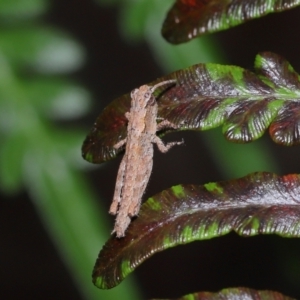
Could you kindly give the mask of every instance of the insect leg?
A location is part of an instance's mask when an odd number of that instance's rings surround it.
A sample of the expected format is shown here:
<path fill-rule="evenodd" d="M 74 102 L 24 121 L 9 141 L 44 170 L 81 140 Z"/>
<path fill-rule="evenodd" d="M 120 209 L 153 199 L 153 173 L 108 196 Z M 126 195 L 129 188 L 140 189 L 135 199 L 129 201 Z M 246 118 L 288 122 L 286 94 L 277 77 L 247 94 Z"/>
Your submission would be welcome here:
<path fill-rule="evenodd" d="M 131 116 L 130 112 L 126 112 L 125 115 L 125 116 L 129 122 L 130 119 L 130 114 Z"/>
<path fill-rule="evenodd" d="M 112 203 L 110 207 L 109 213 L 113 215 L 117 214 L 119 204 L 121 201 L 121 196 L 124 180 L 124 176 L 126 164 L 126 160 L 124 158 L 126 157 L 124 157 L 121 162 L 119 168 L 116 183 L 113 199 Z"/>
<path fill-rule="evenodd" d="M 181 142 L 172 142 L 168 143 L 165 145 L 161 139 L 157 136 L 155 135 L 152 142 L 157 144 L 158 149 L 162 152 L 164 153 L 166 152 L 175 145 L 179 145 L 184 143 L 183 139 Z"/>
<path fill-rule="evenodd" d="M 157 131 L 159 131 L 166 128 L 171 128 L 176 129 L 180 127 L 171 122 L 165 119 L 163 121 L 158 124 L 157 125 Z"/>
<path fill-rule="evenodd" d="M 127 141 L 127 138 L 126 138 L 122 140 L 117 143 L 112 147 L 117 150 L 118 149 L 124 145 Z"/>
<path fill-rule="evenodd" d="M 122 140 L 117 143 L 112 147 L 117 150 L 118 149 L 122 147 L 127 141 L 127 138 L 126 138 Z M 125 115 L 125 116 L 129 121 L 130 117 L 130 112 L 126 112 Z"/>

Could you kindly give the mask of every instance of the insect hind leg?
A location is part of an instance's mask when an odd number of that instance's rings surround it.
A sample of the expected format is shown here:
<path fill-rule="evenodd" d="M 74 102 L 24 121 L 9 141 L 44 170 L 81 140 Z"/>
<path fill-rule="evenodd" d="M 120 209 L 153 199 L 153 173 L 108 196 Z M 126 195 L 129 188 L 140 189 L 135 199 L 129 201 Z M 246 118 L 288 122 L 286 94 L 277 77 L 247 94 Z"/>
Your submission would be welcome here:
<path fill-rule="evenodd" d="M 161 152 L 165 153 L 175 145 L 180 145 L 184 143 L 184 141 L 183 140 L 179 142 L 172 142 L 165 144 L 163 142 L 158 136 L 154 136 L 153 141 L 153 143 L 156 143 L 158 148 Z"/>
<path fill-rule="evenodd" d="M 119 167 L 116 184 L 114 194 L 112 203 L 110 207 L 109 213 L 113 215 L 116 215 L 118 210 L 119 205 L 121 201 L 121 196 L 122 190 L 124 183 L 124 178 L 126 163 L 127 162 L 123 159 Z"/>

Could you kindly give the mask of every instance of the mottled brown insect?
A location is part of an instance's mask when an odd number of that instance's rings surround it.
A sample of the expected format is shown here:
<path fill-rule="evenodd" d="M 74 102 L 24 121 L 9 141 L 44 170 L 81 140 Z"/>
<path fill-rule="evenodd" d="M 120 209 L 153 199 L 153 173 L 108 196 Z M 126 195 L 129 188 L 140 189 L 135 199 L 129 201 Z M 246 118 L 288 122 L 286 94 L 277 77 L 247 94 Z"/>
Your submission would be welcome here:
<path fill-rule="evenodd" d="M 128 120 L 127 133 L 127 137 L 113 146 L 116 150 L 126 144 L 125 153 L 120 165 L 118 172 L 113 200 L 109 212 L 114 215 L 117 215 L 113 232 L 116 232 L 117 237 L 123 237 L 132 217 L 137 215 L 140 209 L 141 201 L 143 195 L 151 174 L 153 163 L 153 144 L 157 144 L 159 151 L 166 153 L 172 146 L 181 144 L 184 142 L 172 142 L 165 145 L 161 139 L 155 133 L 165 128 L 176 128 L 178 127 L 167 120 L 164 120 L 157 124 L 157 112 L 158 108 L 156 100 L 153 93 L 157 87 L 167 84 L 175 83 L 175 80 L 168 80 L 159 83 L 151 87 L 146 85 L 141 86 L 140 88 L 136 89 L 131 92 L 131 109 L 125 115 Z"/>

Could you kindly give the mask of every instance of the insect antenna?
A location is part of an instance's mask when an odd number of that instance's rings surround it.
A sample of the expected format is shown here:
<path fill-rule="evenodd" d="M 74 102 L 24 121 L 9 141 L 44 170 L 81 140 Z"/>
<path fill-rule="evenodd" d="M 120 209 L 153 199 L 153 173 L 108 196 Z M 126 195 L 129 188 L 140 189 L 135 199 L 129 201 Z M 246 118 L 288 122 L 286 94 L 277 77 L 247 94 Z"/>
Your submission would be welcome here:
<path fill-rule="evenodd" d="M 155 91 L 157 88 L 163 85 L 168 84 L 172 84 L 176 83 L 176 80 L 174 79 L 169 79 L 171 80 L 166 80 L 158 83 L 155 85 L 151 87 L 151 92 Z"/>

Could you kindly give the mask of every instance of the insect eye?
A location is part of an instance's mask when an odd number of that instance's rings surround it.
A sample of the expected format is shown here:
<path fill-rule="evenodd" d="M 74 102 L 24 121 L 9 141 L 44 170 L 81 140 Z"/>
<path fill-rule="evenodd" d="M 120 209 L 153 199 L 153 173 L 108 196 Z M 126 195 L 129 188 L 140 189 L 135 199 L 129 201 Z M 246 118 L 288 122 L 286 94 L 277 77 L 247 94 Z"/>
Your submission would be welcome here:
<path fill-rule="evenodd" d="M 146 92 L 145 94 L 145 98 L 149 99 L 151 97 L 151 93 L 150 92 Z"/>

